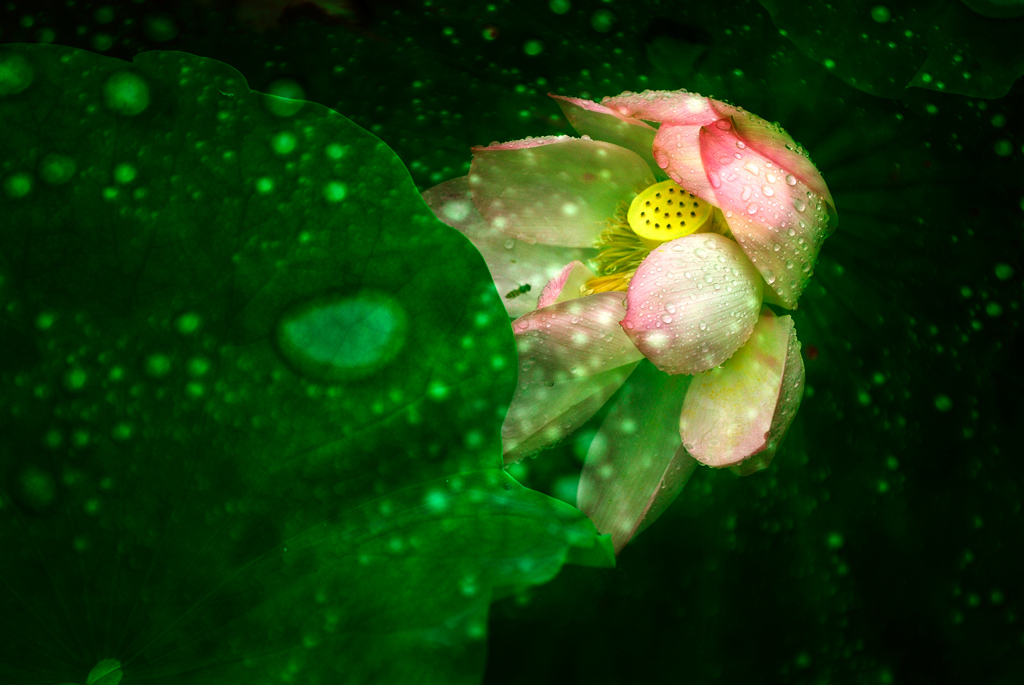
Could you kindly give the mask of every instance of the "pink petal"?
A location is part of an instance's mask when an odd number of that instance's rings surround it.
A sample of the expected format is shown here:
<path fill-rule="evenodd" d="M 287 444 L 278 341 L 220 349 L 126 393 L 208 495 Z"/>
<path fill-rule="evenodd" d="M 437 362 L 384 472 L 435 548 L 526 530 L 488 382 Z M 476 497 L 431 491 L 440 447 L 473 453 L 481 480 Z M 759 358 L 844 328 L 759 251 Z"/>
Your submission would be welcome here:
<path fill-rule="evenodd" d="M 489 269 L 496 288 L 510 316 L 516 318 L 534 309 L 541 290 L 550 279 L 558 275 L 566 263 L 575 260 L 586 260 L 596 254 L 596 249 L 556 247 L 538 244 L 531 244 L 508 237 L 485 222 L 472 203 L 467 177 L 460 177 L 435 186 L 423 192 L 423 198 L 441 221 L 463 233 L 481 253 Z"/>
<path fill-rule="evenodd" d="M 519 353 L 519 374 L 517 387 L 501 431 L 506 463 L 514 463 L 561 440 L 592 416 L 623 383 L 642 357 L 617 325 L 624 312 L 621 293 L 607 292 L 555 304 L 534 311 L 515 321 L 513 327 Z"/>
<path fill-rule="evenodd" d="M 604 106 L 584 99 L 563 96 L 548 93 L 550 97 L 554 98 L 570 123 L 579 134 L 589 136 L 594 139 L 611 143 L 630 149 L 645 160 L 656 175 L 664 173 L 654 160 L 652 153 L 652 145 L 657 129 L 642 121 L 622 115 L 615 111 Z"/>
<path fill-rule="evenodd" d="M 561 272 L 550 280 L 540 295 L 537 305 L 538 308 L 546 307 L 552 304 L 582 297 L 581 289 L 589 279 L 596 277 L 595 273 L 587 266 L 578 260 L 574 260 L 563 268 Z"/>
<path fill-rule="evenodd" d="M 692 473 L 697 462 L 682 448 L 678 430 L 678 418 L 690 377 L 666 375 L 649 364 L 642 364 L 630 377 L 591 443 L 583 469 L 578 490 L 577 505 L 594 523 L 599 532 L 611 535 L 616 554 L 641 530 L 654 521 L 676 497 Z"/>
<path fill-rule="evenodd" d="M 680 417 L 680 434 L 684 447 L 700 462 L 713 467 L 734 466 L 768 450 L 773 454 L 796 412 L 802 394 L 803 368 L 792 318 L 787 316 L 762 315 L 747 343 L 724 365 L 694 379 L 686 395 Z"/>
<path fill-rule="evenodd" d="M 704 167 L 716 195 L 715 204 L 722 209 L 734 237 L 786 307 L 793 308 L 809 279 L 820 247 L 828 233 L 829 218 L 825 202 L 785 168 L 779 166 L 747 145 L 736 133 L 730 120 L 720 120 L 700 130 L 700 146 Z"/>
<path fill-rule="evenodd" d="M 610 143 L 565 137 L 550 137 L 475 149 L 469 179 L 474 202 L 481 215 L 494 227 L 511 237 L 533 243 L 572 247 L 592 247 L 605 227 L 606 220 L 614 215 L 620 203 L 628 203 L 638 191 L 654 182 L 653 174 L 642 158 L 630 150 Z"/>
<path fill-rule="evenodd" d="M 713 205 L 717 203 L 716 196 L 704 169 L 699 142 L 700 125 L 678 125 L 664 124 L 658 131 L 653 144 L 653 154 L 657 164 L 673 180 L 683 188 L 691 192 L 699 198 Z"/>
<path fill-rule="evenodd" d="M 640 266 L 631 281 L 627 293 L 627 314 L 621 323 L 626 333 L 643 354 L 662 370 L 671 374 L 695 374 L 719 365 L 731 356 L 749 337 L 757 320 L 762 300 L 762 279 L 735 242 L 714 232 L 689 235 L 664 244 L 652 251 Z"/>
<path fill-rule="evenodd" d="M 731 468 L 734 473 L 743 476 L 751 474 L 768 467 L 795 417 L 803 396 L 805 377 L 805 368 L 801 354 L 801 347 L 794 325 L 790 330 L 787 346 L 785 365 L 779 398 L 769 431 L 768 445 L 765 449 Z"/>
<path fill-rule="evenodd" d="M 712 100 L 712 107 L 725 118 L 731 117 L 736 133 L 750 148 L 759 152 L 778 167 L 786 170 L 803 183 L 815 194 L 823 198 L 834 215 L 835 204 L 827 185 L 805 149 L 801 146 L 781 127 L 743 109 Z M 835 230 L 838 219 L 836 215 L 830 229 Z"/>
<path fill-rule="evenodd" d="M 604 98 L 600 104 L 625 116 L 643 120 L 674 124 L 706 125 L 721 117 L 712 106 L 712 99 L 683 90 L 673 91 L 656 91 L 648 90 L 641 93 L 625 92 L 617 96 Z"/>

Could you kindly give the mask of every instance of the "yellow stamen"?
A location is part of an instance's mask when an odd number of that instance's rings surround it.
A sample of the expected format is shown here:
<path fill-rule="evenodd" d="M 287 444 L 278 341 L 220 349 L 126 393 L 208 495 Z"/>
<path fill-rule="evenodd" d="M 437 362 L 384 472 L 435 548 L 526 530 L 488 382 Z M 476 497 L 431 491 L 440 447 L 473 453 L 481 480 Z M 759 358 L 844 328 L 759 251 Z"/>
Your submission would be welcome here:
<path fill-rule="evenodd" d="M 631 277 L 646 256 L 661 241 L 650 241 L 637 236 L 626 221 L 626 204 L 621 202 L 614 216 L 606 221 L 607 228 L 600 234 L 597 245 L 599 252 L 593 261 L 600 275 L 587 281 L 581 288 L 581 295 L 589 295 L 597 292 L 626 291 Z"/>
<path fill-rule="evenodd" d="M 582 295 L 588 295 L 601 292 L 621 291 L 624 292 L 628 289 L 628 285 L 636 269 L 630 271 L 591 278 L 581 288 Z"/>
<path fill-rule="evenodd" d="M 715 222 L 722 213 L 684 190 L 672 181 L 663 181 L 641 191 L 627 208 L 624 202 L 620 204 L 614 216 L 606 221 L 607 228 L 600 234 L 596 247 L 600 251 L 593 261 L 599 275 L 588 280 L 580 289 L 582 295 L 614 291 L 627 291 L 631 279 L 642 262 L 652 250 L 664 242 L 699 231 L 718 230 Z"/>

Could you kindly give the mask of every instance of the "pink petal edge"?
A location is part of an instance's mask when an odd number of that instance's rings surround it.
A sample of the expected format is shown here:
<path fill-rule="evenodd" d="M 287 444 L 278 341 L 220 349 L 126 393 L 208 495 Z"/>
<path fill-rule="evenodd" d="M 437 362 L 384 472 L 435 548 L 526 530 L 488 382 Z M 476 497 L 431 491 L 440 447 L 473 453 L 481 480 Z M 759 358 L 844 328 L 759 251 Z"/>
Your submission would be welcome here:
<path fill-rule="evenodd" d="M 783 128 L 741 108 L 717 101 L 712 101 L 712 107 L 724 118 L 731 118 L 737 134 L 751 148 L 757 151 L 781 168 L 786 169 L 802 182 L 816 195 L 822 197 L 829 206 L 833 217 L 830 231 L 835 229 L 838 219 L 835 213 L 835 203 L 824 179 L 810 158 L 808 152 L 791 137 Z"/>
<path fill-rule="evenodd" d="M 711 105 L 713 101 L 709 98 L 683 90 L 671 91 L 656 91 L 649 90 L 639 93 L 627 91 L 617 96 L 605 97 L 600 104 L 625 116 L 639 119 L 674 124 L 708 124 L 720 117 Z"/>
<path fill-rule="evenodd" d="M 810 276 L 820 247 L 828 233 L 828 214 L 823 201 L 790 173 L 748 146 L 737 134 L 730 120 L 723 119 L 699 130 L 700 147 L 703 164 L 716 196 L 715 204 L 720 207 L 736 240 L 786 307 L 794 308 Z"/>
<path fill-rule="evenodd" d="M 652 251 L 642 263 L 631 280 L 627 293 L 627 313 L 621 324 L 626 333 L 640 351 L 660 369 L 670 374 L 696 374 L 722 364 L 746 341 L 754 328 L 762 302 L 762 279 L 735 242 L 715 233 L 700 233 L 686 236 L 664 244 Z"/>
<path fill-rule="evenodd" d="M 762 315 L 746 345 L 722 366 L 695 378 L 689 389 L 680 415 L 679 430 L 684 447 L 701 463 L 714 467 L 735 466 L 768 449 L 774 450 L 793 417 L 799 402 L 797 390 L 802 389 L 802 362 L 795 362 L 787 384 L 786 371 L 793 353 L 799 360 L 799 346 L 795 341 L 795 330 L 791 316 L 778 317 Z"/>
<path fill-rule="evenodd" d="M 515 321 L 513 327 L 519 354 L 519 375 L 516 390 L 502 428 L 503 448 L 506 463 L 514 463 L 561 440 L 592 416 L 623 383 L 643 357 L 617 325 L 623 313 L 621 293 L 600 293 L 555 304 L 531 312 Z"/>
<path fill-rule="evenodd" d="M 588 280 L 597 276 L 588 266 L 576 259 L 568 264 L 554 277 L 546 284 L 538 300 L 537 308 L 542 308 L 560 302 L 582 297 L 581 287 L 585 285 Z"/>

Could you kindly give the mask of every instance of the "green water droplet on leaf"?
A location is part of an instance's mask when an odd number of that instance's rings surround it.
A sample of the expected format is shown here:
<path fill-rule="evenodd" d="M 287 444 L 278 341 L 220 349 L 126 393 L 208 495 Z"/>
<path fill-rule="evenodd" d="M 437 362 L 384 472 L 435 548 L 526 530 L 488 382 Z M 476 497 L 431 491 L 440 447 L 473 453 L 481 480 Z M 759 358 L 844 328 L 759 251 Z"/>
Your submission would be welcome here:
<path fill-rule="evenodd" d="M 315 379 L 325 381 L 347 381 L 371 375 L 394 359 L 404 345 L 407 331 L 407 317 L 403 308 L 391 297 L 382 293 L 366 291 L 352 296 L 329 296 L 301 304 L 283 316 L 277 330 L 278 347 L 284 357 L 299 370 Z"/>

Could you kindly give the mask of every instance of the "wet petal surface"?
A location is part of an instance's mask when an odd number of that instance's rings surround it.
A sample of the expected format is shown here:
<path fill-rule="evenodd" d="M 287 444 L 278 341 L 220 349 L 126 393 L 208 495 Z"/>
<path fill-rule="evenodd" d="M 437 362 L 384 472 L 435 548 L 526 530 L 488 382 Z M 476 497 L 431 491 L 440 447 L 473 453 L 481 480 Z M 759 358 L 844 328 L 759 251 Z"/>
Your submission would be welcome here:
<path fill-rule="evenodd" d="M 630 284 L 627 294 L 627 315 L 622 322 L 623 329 L 636 346 L 659 368 L 670 374 L 691 374 L 703 372 L 724 362 L 747 340 L 756 322 L 762 299 L 762 282 L 756 270 L 735 242 L 717 234 L 707 233 L 687 236 L 668 242 L 651 252 L 638 269 Z"/>
<path fill-rule="evenodd" d="M 718 203 L 715 194 L 704 168 L 700 151 L 699 136 L 701 125 L 675 125 L 665 124 L 659 130 L 653 144 L 654 156 L 657 163 L 672 180 L 701 199 L 712 204 Z"/>
<path fill-rule="evenodd" d="M 657 130 L 645 122 L 622 114 L 603 105 L 579 98 L 550 94 L 555 100 L 574 129 L 581 135 L 587 135 L 596 140 L 612 143 L 632 150 L 644 159 L 656 175 L 664 172 L 656 163 L 652 154 L 652 144 Z"/>
<path fill-rule="evenodd" d="M 768 313 L 760 317 L 748 342 L 727 362 L 720 367 L 695 378 L 684 401 L 679 424 L 683 445 L 700 462 L 713 467 L 733 466 L 769 449 L 773 451 L 782 435 L 794 416 L 802 390 L 803 372 L 802 363 L 793 361 L 788 383 L 784 383 L 791 353 L 799 360 L 799 349 L 791 316 L 777 317 Z"/>
<path fill-rule="evenodd" d="M 786 307 L 794 308 L 811 274 L 820 248 L 828 233 L 828 212 L 826 202 L 790 172 L 751 148 L 740 138 L 730 120 L 721 120 L 700 130 L 700 139 L 702 159 L 716 196 L 715 204 L 723 210 L 727 223 L 739 244 Z"/>
<path fill-rule="evenodd" d="M 798 339 L 794 325 L 789 332 L 785 364 L 779 397 L 769 430 L 768 444 L 764 450 L 731 468 L 738 475 L 749 475 L 768 467 L 794 419 L 803 397 L 805 381 L 805 368 L 801 352 L 801 344 Z"/>
<path fill-rule="evenodd" d="M 646 362 L 638 367 L 614 401 L 614 405 L 595 436 L 588 451 L 579 486 L 577 506 L 592 520 L 600 533 L 610 534 L 617 554 L 641 530 L 652 523 L 676 497 L 694 471 L 696 462 L 682 447 L 678 429 L 678 418 L 690 376 L 668 376 Z"/>
<path fill-rule="evenodd" d="M 606 220 L 614 215 L 620 203 L 628 203 L 638 191 L 655 181 L 650 167 L 640 156 L 628 149 L 609 143 L 563 136 L 521 141 L 483 148 L 475 148 L 469 178 L 474 205 L 489 224 L 509 237 L 532 243 L 570 247 L 591 247 L 605 227 Z"/>
<path fill-rule="evenodd" d="M 644 120 L 675 124 L 708 124 L 720 117 L 712 106 L 709 98 L 683 90 L 671 91 L 655 91 L 649 90 L 639 93 L 626 92 L 617 96 L 604 98 L 601 104 L 624 115 Z"/>
<path fill-rule="evenodd" d="M 823 198 L 835 213 L 835 203 L 822 175 L 812 161 L 806 150 L 800 145 L 780 126 L 740 108 L 716 102 L 712 106 L 726 118 L 731 117 L 731 122 L 737 135 L 750 148 L 758 152 L 780 168 L 786 169 L 797 179 L 802 182 L 815 194 Z"/>
<path fill-rule="evenodd" d="M 513 327 L 519 353 L 519 369 L 518 384 L 502 429 L 503 448 L 506 463 L 515 462 L 561 440 L 592 416 L 622 384 L 643 357 L 619 328 L 618 322 L 624 313 L 622 293 L 597 294 L 549 306 L 530 313 L 514 322 Z"/>
<path fill-rule="evenodd" d="M 538 301 L 538 295 L 548 282 L 559 274 L 567 262 L 588 259 L 597 252 L 591 248 L 571 248 L 529 243 L 509 237 L 487 223 L 473 205 L 467 177 L 460 177 L 431 188 L 423 193 L 424 199 L 440 220 L 466 235 L 483 256 L 509 316 L 516 318 L 534 309 Z"/>

